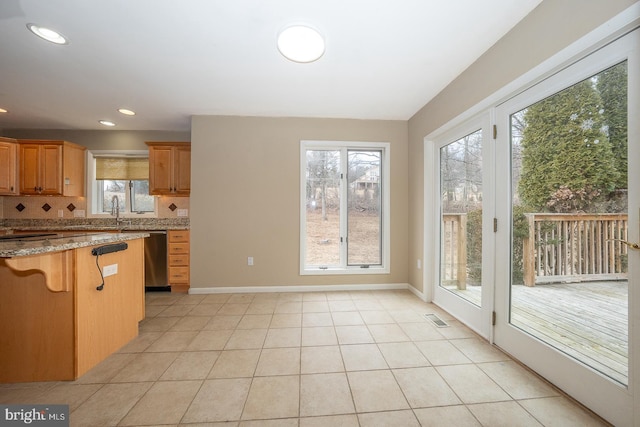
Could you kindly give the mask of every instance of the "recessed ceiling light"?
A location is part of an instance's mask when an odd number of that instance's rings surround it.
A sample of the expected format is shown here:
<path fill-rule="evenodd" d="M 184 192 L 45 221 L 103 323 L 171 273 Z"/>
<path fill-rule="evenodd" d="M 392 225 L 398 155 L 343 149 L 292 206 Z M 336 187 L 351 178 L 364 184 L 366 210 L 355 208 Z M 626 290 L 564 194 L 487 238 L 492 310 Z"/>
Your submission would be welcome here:
<path fill-rule="evenodd" d="M 325 50 L 325 45 L 324 40 L 320 33 L 314 29 L 307 26 L 299 25 L 286 28 L 279 34 L 277 43 L 279 51 L 283 56 L 292 61 L 302 63 L 307 63 L 315 61 L 323 55 Z"/>
<path fill-rule="evenodd" d="M 0 113 L 6 113 L 9 111 L 5 109 L 3 109 L 5 108 L 0 108 Z"/>
<path fill-rule="evenodd" d="M 122 114 L 130 116 L 134 116 L 136 113 L 133 111 L 128 109 L 122 108 L 118 109 L 118 111 Z"/>
<path fill-rule="evenodd" d="M 54 30 L 34 24 L 30 23 L 27 24 L 27 28 L 36 35 L 47 41 L 60 45 L 65 45 L 69 43 L 68 39 L 60 33 Z"/>
<path fill-rule="evenodd" d="M 105 126 L 112 127 L 116 126 L 117 125 L 113 122 L 108 120 L 99 120 L 99 123 Z"/>

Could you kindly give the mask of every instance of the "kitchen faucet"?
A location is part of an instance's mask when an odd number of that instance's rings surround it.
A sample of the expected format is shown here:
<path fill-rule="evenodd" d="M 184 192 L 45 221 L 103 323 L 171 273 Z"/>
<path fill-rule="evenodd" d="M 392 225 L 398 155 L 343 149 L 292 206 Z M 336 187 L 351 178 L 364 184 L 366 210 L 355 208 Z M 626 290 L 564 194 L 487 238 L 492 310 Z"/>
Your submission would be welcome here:
<path fill-rule="evenodd" d="M 112 206 L 111 214 L 112 216 L 116 215 L 116 225 L 120 225 L 120 221 L 119 212 L 120 208 L 119 207 L 119 200 L 117 195 L 114 195 L 111 202 Z"/>

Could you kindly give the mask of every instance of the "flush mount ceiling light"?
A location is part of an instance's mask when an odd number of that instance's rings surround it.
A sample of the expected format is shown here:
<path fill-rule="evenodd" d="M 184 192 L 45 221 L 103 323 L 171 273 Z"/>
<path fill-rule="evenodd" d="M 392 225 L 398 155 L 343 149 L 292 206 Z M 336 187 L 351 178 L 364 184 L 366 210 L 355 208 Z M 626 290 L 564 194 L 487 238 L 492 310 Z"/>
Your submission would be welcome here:
<path fill-rule="evenodd" d="M 113 127 L 117 125 L 113 122 L 108 120 L 99 120 L 99 123 L 103 125 L 109 127 Z"/>
<path fill-rule="evenodd" d="M 302 63 L 308 63 L 318 60 L 324 54 L 325 48 L 325 43 L 321 34 L 314 29 L 307 26 L 299 25 L 286 28 L 279 34 L 277 43 L 279 52 L 286 58 L 292 61 Z"/>
<path fill-rule="evenodd" d="M 0 113 L 6 113 L 9 111 L 5 109 L 3 109 L 5 108 L 0 108 Z"/>
<path fill-rule="evenodd" d="M 57 31 L 31 23 L 26 26 L 31 32 L 43 39 L 56 44 L 61 45 L 65 45 L 69 43 L 68 39 Z"/>
<path fill-rule="evenodd" d="M 127 109 L 123 108 L 119 108 L 121 109 L 116 110 L 122 114 L 130 116 L 134 116 L 136 114 L 134 111 Z"/>

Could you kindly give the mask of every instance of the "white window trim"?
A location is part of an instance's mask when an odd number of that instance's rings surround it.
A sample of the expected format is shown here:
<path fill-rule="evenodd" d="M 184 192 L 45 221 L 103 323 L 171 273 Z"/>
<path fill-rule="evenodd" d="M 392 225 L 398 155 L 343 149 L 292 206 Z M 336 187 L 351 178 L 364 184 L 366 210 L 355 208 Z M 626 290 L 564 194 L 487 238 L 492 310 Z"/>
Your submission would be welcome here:
<path fill-rule="evenodd" d="M 391 181 L 390 166 L 390 150 L 391 146 L 389 142 L 335 141 L 301 140 L 300 146 L 300 275 L 353 275 L 390 274 L 390 219 L 391 215 L 390 196 Z M 305 265 L 306 243 L 306 153 L 308 149 L 328 150 L 344 148 L 351 149 L 364 149 L 382 150 L 381 173 L 383 178 L 381 186 L 382 194 L 382 243 L 381 265 L 372 265 L 367 268 L 362 268 L 358 266 L 348 266 L 330 267 L 321 269 L 316 266 L 310 268 Z M 341 229 L 346 222 L 341 218 Z M 341 211 L 341 216 L 347 215 Z M 345 230 L 341 230 L 343 236 Z"/>
<path fill-rule="evenodd" d="M 87 193 L 87 209 L 86 216 L 93 218 L 112 218 L 113 216 L 109 213 L 100 212 L 95 184 L 96 180 L 95 171 L 95 157 L 148 157 L 148 151 L 144 150 L 87 150 L 87 179 L 86 183 Z M 157 218 L 158 214 L 158 197 L 154 197 L 154 211 L 142 213 L 130 212 L 120 212 L 120 218 Z"/>

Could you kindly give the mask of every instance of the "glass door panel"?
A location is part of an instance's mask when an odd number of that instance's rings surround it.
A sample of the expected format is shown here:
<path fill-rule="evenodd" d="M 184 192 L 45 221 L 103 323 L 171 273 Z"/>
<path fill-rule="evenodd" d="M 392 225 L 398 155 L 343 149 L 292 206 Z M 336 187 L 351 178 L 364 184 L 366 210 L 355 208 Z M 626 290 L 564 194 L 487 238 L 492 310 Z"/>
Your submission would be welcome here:
<path fill-rule="evenodd" d="M 480 335 L 490 340 L 492 332 L 491 319 L 493 309 L 494 287 L 493 260 L 494 240 L 492 226 L 494 214 L 494 200 L 491 191 L 487 194 L 484 190 L 493 186 L 493 141 L 490 137 L 490 114 L 482 114 L 464 123 L 435 140 L 427 162 L 434 165 L 434 182 L 433 191 L 435 224 L 433 238 L 436 261 L 433 265 L 434 283 L 433 301 Z"/>
<path fill-rule="evenodd" d="M 479 307 L 482 305 L 482 211 L 483 186 L 482 167 L 482 130 L 478 130 L 440 148 L 440 279 L 439 286 Z"/>
<path fill-rule="evenodd" d="M 627 63 L 623 62 L 510 115 L 511 135 L 512 216 L 511 299 L 510 323 L 527 333 L 623 385 L 628 384 L 628 248 L 622 242 L 627 240 L 628 221 L 627 214 Z"/>
<path fill-rule="evenodd" d="M 631 425 L 637 378 L 638 354 L 636 345 L 638 333 L 632 321 L 640 303 L 639 294 L 629 287 L 640 274 L 640 253 L 629 248 L 625 242 L 637 243 L 640 238 L 640 128 L 633 119 L 640 114 L 639 80 L 640 72 L 639 30 L 635 30 L 521 93 L 497 107 L 495 113 L 498 135 L 496 143 L 496 216 L 498 223 L 495 248 L 496 270 L 496 320 L 493 342 L 614 425 Z"/>

